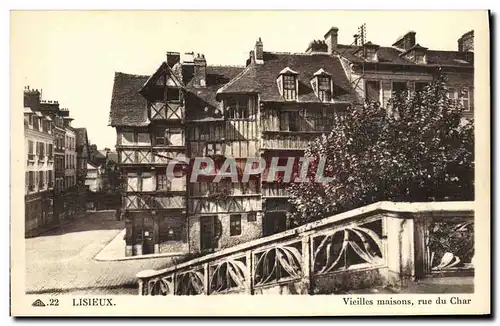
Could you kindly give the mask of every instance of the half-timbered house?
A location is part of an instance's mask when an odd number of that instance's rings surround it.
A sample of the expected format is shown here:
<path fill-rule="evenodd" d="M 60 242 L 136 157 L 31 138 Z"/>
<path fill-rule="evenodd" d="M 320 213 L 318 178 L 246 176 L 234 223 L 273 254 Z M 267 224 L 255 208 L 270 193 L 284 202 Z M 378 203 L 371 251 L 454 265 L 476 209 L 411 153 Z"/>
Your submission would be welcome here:
<path fill-rule="evenodd" d="M 144 76 L 116 73 L 111 104 L 110 123 L 117 130 L 117 149 L 124 182 L 123 193 L 122 215 L 126 223 L 126 254 L 210 252 L 284 230 L 287 226 L 286 213 L 289 209 L 286 190 L 278 181 L 264 179 L 258 174 L 242 179 L 241 173 L 248 158 L 271 160 L 276 156 L 277 162 L 301 156 L 309 140 L 327 131 L 329 122 L 346 109 L 354 96 L 339 60 L 328 55 L 325 42 L 313 42 L 307 53 L 295 54 L 264 52 L 262 42 L 259 38 L 244 67 L 208 66 L 204 56 L 199 54 L 181 62 L 179 53 L 169 52 L 166 59 L 152 76 Z M 195 158 L 211 158 L 216 163 L 213 171 L 204 173 L 191 183 L 188 166 Z M 225 158 L 234 160 L 238 169 L 238 183 L 229 178 L 214 182 Z M 165 167 L 171 160 L 178 161 L 173 177 L 169 177 Z"/>

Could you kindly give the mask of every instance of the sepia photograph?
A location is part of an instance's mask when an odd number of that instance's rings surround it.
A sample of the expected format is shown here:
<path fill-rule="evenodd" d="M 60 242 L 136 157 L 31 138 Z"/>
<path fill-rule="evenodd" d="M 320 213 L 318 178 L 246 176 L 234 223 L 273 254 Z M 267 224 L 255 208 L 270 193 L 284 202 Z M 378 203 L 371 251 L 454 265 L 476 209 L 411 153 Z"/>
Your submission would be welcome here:
<path fill-rule="evenodd" d="M 489 313 L 489 152 L 489 59 L 489 23 L 487 11 L 323 11 L 11 11 L 12 179 L 21 180 L 12 189 L 12 267 L 17 269 L 12 290 L 21 300 L 17 314 L 90 314 L 91 309 L 115 309 L 141 305 L 140 311 L 175 302 L 177 296 L 204 297 L 207 301 L 268 298 L 269 309 L 282 300 L 334 300 L 331 304 L 362 309 L 413 309 L 406 314 L 435 309 Z"/>

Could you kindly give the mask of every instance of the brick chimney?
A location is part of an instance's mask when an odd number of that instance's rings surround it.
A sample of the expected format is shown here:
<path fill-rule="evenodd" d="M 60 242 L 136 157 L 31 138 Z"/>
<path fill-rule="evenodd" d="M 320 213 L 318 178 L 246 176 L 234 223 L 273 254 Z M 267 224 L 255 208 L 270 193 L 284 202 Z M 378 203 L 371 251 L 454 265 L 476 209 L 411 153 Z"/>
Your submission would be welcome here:
<path fill-rule="evenodd" d="M 312 41 L 311 41 L 307 49 L 306 48 L 306 53 L 310 54 L 319 53 L 323 53 L 321 54 L 328 53 L 328 47 L 325 41 L 319 40 L 314 40 Z"/>
<path fill-rule="evenodd" d="M 259 64 L 263 64 L 264 61 L 263 56 L 263 43 L 260 37 L 258 37 L 260 38 L 256 41 L 254 51 L 255 59 L 255 63 Z"/>
<path fill-rule="evenodd" d="M 457 42 L 458 44 L 458 51 L 461 52 L 474 52 L 474 32 L 475 31 L 471 30 L 460 37 Z"/>
<path fill-rule="evenodd" d="M 38 110 L 40 106 L 41 98 L 41 93 L 36 89 L 30 89 L 27 85 L 24 90 L 24 107 L 28 107 L 35 110 Z"/>
<path fill-rule="evenodd" d="M 336 50 L 338 43 L 338 30 L 340 30 L 336 27 L 331 27 L 331 28 L 324 36 L 325 42 L 327 46 L 327 50 L 329 54 L 333 54 L 335 48 Z"/>
<path fill-rule="evenodd" d="M 406 51 L 413 47 L 416 43 L 416 32 L 412 31 L 410 31 L 403 36 L 398 39 L 392 46 Z"/>
<path fill-rule="evenodd" d="M 166 55 L 166 59 L 167 65 L 171 68 L 180 61 L 180 53 L 178 52 L 167 52 Z"/>
<path fill-rule="evenodd" d="M 194 66 L 193 85 L 195 88 L 206 87 L 206 77 L 207 79 L 206 67 L 207 65 L 206 60 L 203 54 L 197 54 L 193 61 L 194 61 Z"/>

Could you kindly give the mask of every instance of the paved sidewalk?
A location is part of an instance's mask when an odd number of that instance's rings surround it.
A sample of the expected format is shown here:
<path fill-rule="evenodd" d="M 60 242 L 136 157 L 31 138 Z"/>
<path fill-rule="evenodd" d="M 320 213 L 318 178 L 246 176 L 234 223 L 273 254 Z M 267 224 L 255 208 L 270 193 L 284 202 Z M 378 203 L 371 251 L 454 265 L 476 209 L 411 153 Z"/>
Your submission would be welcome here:
<path fill-rule="evenodd" d="M 97 294 L 136 294 L 137 280 L 135 276 L 139 271 L 147 269 L 160 269 L 165 268 L 173 264 L 173 259 L 169 257 L 120 261 L 96 261 L 94 257 L 124 229 L 124 222 L 116 220 L 114 212 L 95 212 L 37 237 L 26 239 L 26 293 L 45 293 L 56 294 L 60 293 Z"/>

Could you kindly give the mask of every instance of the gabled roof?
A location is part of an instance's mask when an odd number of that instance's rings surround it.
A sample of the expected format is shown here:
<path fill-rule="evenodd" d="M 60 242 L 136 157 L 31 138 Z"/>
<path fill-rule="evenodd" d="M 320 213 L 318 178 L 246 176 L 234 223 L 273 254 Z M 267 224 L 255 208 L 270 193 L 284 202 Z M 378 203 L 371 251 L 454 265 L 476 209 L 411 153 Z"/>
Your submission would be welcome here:
<path fill-rule="evenodd" d="M 355 94 L 347 78 L 339 59 L 326 54 L 296 54 L 264 52 L 264 64 L 259 64 L 251 63 L 243 72 L 219 90 L 217 94 L 258 93 L 261 101 L 276 102 L 280 102 L 284 101 L 279 92 L 276 80 L 283 69 L 288 68 L 298 73 L 298 80 L 299 84 L 298 97 L 298 102 L 321 102 L 315 94 L 311 86 L 310 81 L 318 70 L 323 69 L 331 75 L 336 91 L 344 93 L 333 100 L 355 101 Z"/>
<path fill-rule="evenodd" d="M 141 92 L 147 87 L 151 84 L 157 81 L 159 77 L 163 75 L 163 73 L 168 72 L 169 76 L 178 87 L 182 87 L 182 81 L 178 80 L 178 79 L 173 72 L 168 66 L 166 62 L 162 62 L 162 63 L 158 69 L 150 76 L 144 84 L 139 91 L 140 92 Z"/>
<path fill-rule="evenodd" d="M 331 76 L 331 74 L 327 72 L 322 68 L 320 69 L 313 74 L 313 76 Z"/>
<path fill-rule="evenodd" d="M 149 121 L 147 113 L 147 102 L 143 96 L 139 92 L 139 91 L 149 78 L 150 76 L 129 74 L 119 72 L 115 72 L 115 76 L 111 102 L 110 118 L 109 125 L 114 126 L 128 125 L 131 126 L 145 126 L 149 124 Z"/>
<path fill-rule="evenodd" d="M 149 82 L 155 80 L 154 76 L 158 76 L 165 68 L 166 63 L 163 63 L 152 76 L 138 75 L 128 74 L 119 72 L 115 73 L 115 77 L 111 104 L 110 121 L 110 126 L 146 126 L 150 122 L 147 115 L 147 100 L 138 92 Z M 183 65 L 182 70 L 182 82 L 177 75 L 180 71 L 179 67 L 172 67 L 172 73 L 180 83 L 185 93 L 188 109 L 200 110 L 206 107 L 210 108 L 209 113 L 213 113 L 215 108 L 219 105 L 216 99 L 216 91 L 222 86 L 238 75 L 245 68 L 236 66 L 207 66 L 206 71 L 207 75 L 206 82 L 206 87 L 200 88 L 194 88 L 192 79 L 193 77 L 192 65 Z M 205 114 L 202 112 L 189 112 L 188 117 L 189 119 L 213 120 L 211 114 Z"/>

